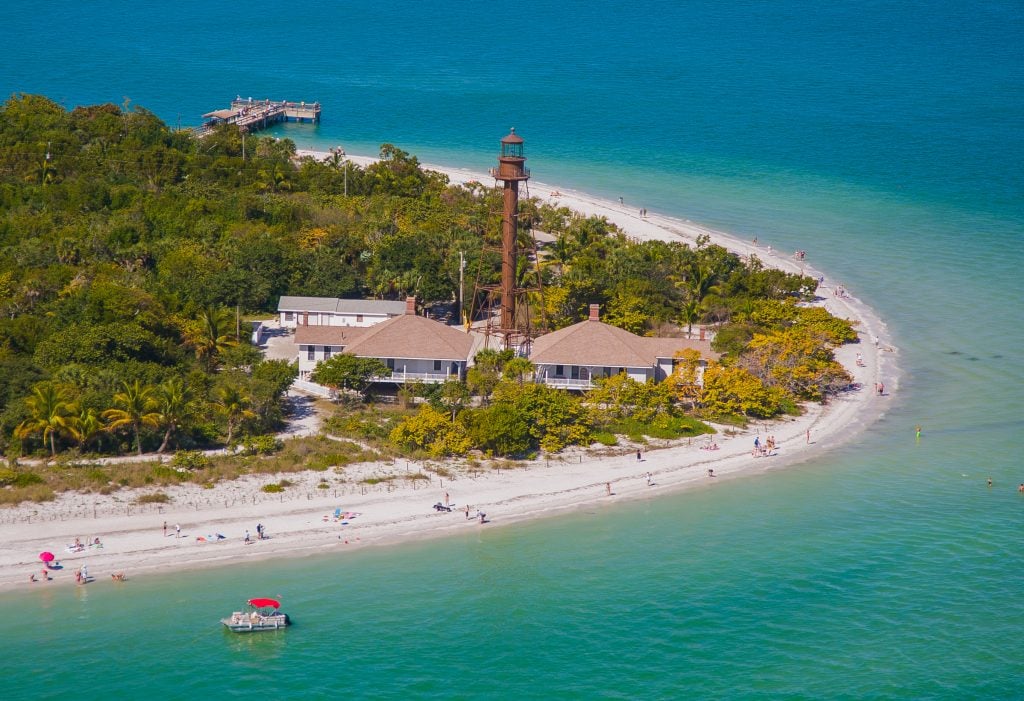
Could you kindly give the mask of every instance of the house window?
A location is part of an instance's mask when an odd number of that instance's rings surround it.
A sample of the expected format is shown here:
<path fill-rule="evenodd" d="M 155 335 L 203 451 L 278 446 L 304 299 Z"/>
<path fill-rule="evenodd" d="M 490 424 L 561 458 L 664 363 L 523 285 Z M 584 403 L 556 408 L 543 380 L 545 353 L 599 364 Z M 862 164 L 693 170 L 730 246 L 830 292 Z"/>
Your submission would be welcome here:
<path fill-rule="evenodd" d="M 332 347 L 328 346 L 324 346 L 324 359 L 326 360 L 330 358 L 332 354 Z"/>
<path fill-rule="evenodd" d="M 571 370 L 570 375 L 571 379 L 577 380 L 580 379 L 580 371 L 579 366 L 571 366 Z"/>
<path fill-rule="evenodd" d="M 315 346 L 311 345 L 307 347 L 307 360 L 315 360 Z"/>
<path fill-rule="evenodd" d="M 562 365 L 556 365 L 555 372 L 555 376 L 558 377 L 563 377 L 564 375 L 564 366 Z"/>
<path fill-rule="evenodd" d="M 604 376 L 607 377 L 611 377 L 612 375 L 612 369 L 609 367 L 604 367 Z"/>
<path fill-rule="evenodd" d="M 288 321 L 293 321 L 295 316 L 294 312 L 285 312 L 285 320 Z"/>
<path fill-rule="evenodd" d="M 393 372 L 395 368 L 395 363 L 394 359 L 390 358 L 389 358 L 385 360 L 387 368 Z"/>
<path fill-rule="evenodd" d="M 362 314 L 357 314 L 356 317 L 356 322 L 359 323 L 363 322 L 364 319 Z"/>
<path fill-rule="evenodd" d="M 442 368 L 442 361 L 440 360 L 434 360 L 433 365 L 433 370 L 436 372 L 440 372 Z"/>

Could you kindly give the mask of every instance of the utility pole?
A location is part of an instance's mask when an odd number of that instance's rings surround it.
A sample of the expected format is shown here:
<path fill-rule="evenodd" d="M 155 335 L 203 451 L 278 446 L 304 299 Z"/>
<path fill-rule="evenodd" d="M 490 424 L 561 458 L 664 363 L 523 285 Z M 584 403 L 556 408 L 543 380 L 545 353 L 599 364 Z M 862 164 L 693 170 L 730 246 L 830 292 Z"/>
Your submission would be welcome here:
<path fill-rule="evenodd" d="M 464 314 L 463 288 L 465 264 L 464 254 L 461 250 L 459 253 L 460 258 L 459 279 L 459 299 L 458 316 L 460 325 L 465 323 Z"/>

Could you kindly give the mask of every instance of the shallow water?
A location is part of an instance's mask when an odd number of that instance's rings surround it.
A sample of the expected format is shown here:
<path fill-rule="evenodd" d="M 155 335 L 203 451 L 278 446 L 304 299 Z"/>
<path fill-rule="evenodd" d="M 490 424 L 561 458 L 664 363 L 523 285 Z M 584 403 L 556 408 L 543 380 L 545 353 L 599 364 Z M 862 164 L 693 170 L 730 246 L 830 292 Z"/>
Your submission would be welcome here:
<path fill-rule="evenodd" d="M 853 442 L 801 465 L 647 502 L 604 505 L 544 521 L 410 545 L 79 588 L 37 588 L 0 597 L 5 630 L 4 686 L 11 698 L 74 693 L 88 697 L 233 695 L 395 697 L 1017 698 L 1024 673 L 1021 543 L 1024 474 L 1015 444 L 1022 426 L 1022 291 L 1024 62 L 1020 3 L 853 3 L 650 2 L 611 6 L 577 2 L 468 7 L 461 3 L 288 6 L 260 1 L 239 7 L 190 1 L 150 8 L 113 1 L 101 11 L 68 1 L 8 10 L 4 32 L 9 60 L 0 65 L 0 92 L 43 92 L 69 105 L 130 98 L 170 122 L 189 124 L 238 95 L 322 101 L 324 123 L 276 130 L 306 146 L 345 145 L 349 152 L 371 154 L 390 141 L 430 162 L 485 169 L 510 125 L 523 135 L 533 177 L 697 221 L 782 250 L 805 249 L 810 262 L 877 309 L 899 347 L 903 375 L 883 419 Z M 250 595 L 281 594 L 297 625 L 280 635 L 229 636 L 215 622 Z"/>

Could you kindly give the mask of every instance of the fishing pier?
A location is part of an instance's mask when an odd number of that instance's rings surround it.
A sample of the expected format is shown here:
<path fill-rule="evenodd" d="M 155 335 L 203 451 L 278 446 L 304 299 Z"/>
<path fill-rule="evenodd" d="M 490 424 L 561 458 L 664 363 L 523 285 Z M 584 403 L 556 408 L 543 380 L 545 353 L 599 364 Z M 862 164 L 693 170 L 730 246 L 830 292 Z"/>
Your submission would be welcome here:
<path fill-rule="evenodd" d="M 320 121 L 321 107 L 319 102 L 302 102 L 263 100 L 244 99 L 239 96 L 232 101 L 229 109 L 216 110 L 203 115 L 204 124 L 196 129 L 196 134 L 202 138 L 220 124 L 235 124 L 243 132 L 252 132 L 268 128 L 274 124 L 284 122 L 293 122 L 318 124 Z"/>

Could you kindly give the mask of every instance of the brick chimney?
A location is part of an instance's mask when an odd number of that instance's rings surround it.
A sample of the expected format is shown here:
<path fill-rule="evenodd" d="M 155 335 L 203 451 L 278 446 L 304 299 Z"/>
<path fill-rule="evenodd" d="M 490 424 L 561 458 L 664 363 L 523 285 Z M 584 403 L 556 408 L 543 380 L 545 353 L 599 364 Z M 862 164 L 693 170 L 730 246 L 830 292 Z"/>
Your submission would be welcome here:
<path fill-rule="evenodd" d="M 600 321 L 599 313 L 599 309 L 600 305 L 596 304 L 589 304 L 589 321 Z"/>
<path fill-rule="evenodd" d="M 416 298 L 413 296 L 408 296 L 406 299 L 406 304 L 405 315 L 416 315 Z"/>

